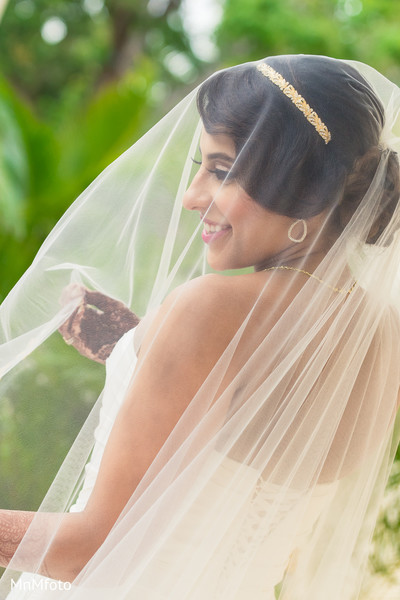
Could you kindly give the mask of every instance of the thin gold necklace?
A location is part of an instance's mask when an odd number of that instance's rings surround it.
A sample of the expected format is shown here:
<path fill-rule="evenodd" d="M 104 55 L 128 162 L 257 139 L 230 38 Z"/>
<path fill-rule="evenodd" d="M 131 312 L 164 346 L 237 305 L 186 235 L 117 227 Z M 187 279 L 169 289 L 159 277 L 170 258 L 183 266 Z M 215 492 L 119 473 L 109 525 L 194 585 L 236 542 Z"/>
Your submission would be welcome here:
<path fill-rule="evenodd" d="M 327 287 L 338 293 L 345 294 L 351 294 L 357 284 L 356 280 L 349 290 L 332 286 L 324 281 L 316 275 L 305 270 L 290 266 L 282 265 L 279 266 L 275 266 L 263 269 L 264 271 L 281 270 L 286 270 L 299 272 L 304 274 L 311 278 L 316 280 Z"/>

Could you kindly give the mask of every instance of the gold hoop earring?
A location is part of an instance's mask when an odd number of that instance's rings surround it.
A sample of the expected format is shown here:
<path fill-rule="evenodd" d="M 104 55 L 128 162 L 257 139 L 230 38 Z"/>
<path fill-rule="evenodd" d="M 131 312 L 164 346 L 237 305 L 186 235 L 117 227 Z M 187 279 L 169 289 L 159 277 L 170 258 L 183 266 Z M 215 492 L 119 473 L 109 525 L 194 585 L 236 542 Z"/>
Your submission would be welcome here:
<path fill-rule="evenodd" d="M 305 220 L 303 219 L 299 219 L 295 221 L 294 221 L 290 227 L 288 231 L 288 237 L 291 241 L 295 243 L 299 243 L 303 242 L 306 237 L 307 233 L 307 224 Z M 302 224 L 303 228 L 303 232 L 301 236 L 302 237 L 297 238 L 293 237 L 292 233 L 294 228 L 299 224 Z"/>

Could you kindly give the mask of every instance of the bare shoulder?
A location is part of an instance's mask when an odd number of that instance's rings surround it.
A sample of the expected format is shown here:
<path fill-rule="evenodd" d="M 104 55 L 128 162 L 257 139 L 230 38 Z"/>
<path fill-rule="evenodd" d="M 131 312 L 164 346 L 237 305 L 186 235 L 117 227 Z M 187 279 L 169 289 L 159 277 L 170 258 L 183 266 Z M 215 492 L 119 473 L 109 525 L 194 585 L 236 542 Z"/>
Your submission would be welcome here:
<path fill-rule="evenodd" d="M 172 355 L 179 356 L 185 362 L 201 355 L 215 358 L 223 352 L 245 319 L 254 302 L 255 292 L 250 284 L 241 275 L 229 277 L 217 274 L 209 274 L 190 281 L 177 288 L 168 296 L 160 307 L 149 328 L 143 340 L 142 350 L 151 345 L 167 351 Z M 185 355 L 181 356 L 184 348 Z"/>
<path fill-rule="evenodd" d="M 227 327 L 230 323 L 235 327 L 246 316 L 253 305 L 259 293 L 259 287 L 252 275 L 242 275 L 228 276 L 217 274 L 208 274 L 190 281 L 176 289 L 166 300 L 166 305 L 170 306 L 175 305 L 178 312 L 184 312 L 188 319 L 193 319 L 195 323 L 203 324 L 203 322 L 212 323 L 219 328 L 222 326 Z"/>

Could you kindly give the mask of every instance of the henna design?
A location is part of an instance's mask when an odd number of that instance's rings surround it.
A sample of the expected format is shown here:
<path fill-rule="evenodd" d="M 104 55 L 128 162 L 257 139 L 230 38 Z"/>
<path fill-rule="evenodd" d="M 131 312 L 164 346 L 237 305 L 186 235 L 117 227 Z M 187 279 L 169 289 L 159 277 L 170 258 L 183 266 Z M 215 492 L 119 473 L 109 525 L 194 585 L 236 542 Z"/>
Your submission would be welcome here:
<path fill-rule="evenodd" d="M 49 577 L 51 576 L 48 572 L 47 568 L 42 561 L 48 545 L 50 531 L 49 527 L 52 516 L 50 513 L 39 513 L 24 511 L 0 510 L 0 566 L 7 567 L 13 558 L 12 568 L 16 570 L 38 572 Z"/>
<path fill-rule="evenodd" d="M 4 567 L 8 566 L 31 523 L 34 515 L 33 513 L 7 510 L 0 510 L 0 565 Z"/>

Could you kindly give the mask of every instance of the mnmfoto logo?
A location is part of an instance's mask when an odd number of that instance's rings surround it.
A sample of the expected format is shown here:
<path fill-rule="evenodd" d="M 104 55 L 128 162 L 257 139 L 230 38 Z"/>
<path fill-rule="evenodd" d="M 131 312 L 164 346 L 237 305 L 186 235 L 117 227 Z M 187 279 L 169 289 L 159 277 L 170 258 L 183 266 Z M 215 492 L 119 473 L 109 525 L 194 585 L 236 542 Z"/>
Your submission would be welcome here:
<path fill-rule="evenodd" d="M 21 578 L 16 581 L 13 579 L 11 579 L 11 589 L 14 589 L 26 591 L 33 591 L 37 590 L 46 591 L 66 591 L 70 590 L 72 586 L 70 582 L 66 582 L 44 578 L 34 578 L 27 580 Z"/>

